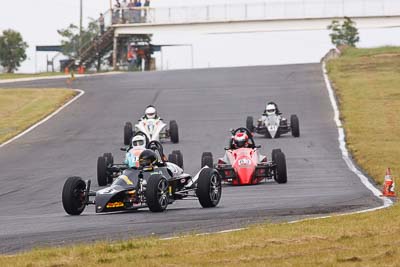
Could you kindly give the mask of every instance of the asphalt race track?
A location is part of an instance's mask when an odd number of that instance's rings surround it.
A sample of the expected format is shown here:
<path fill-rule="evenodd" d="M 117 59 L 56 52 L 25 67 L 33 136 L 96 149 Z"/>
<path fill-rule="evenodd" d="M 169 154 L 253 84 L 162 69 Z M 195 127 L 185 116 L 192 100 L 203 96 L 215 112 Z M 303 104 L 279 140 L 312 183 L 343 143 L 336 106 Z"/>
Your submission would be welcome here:
<path fill-rule="evenodd" d="M 319 64 L 213 69 L 120 74 L 82 78 L 75 81 L 73 87 L 85 90 L 86 94 L 53 118 L 26 135 L 0 149 L 0 253 L 10 253 L 38 246 L 59 245 L 85 241 L 108 239 L 122 239 L 146 235 L 169 236 L 179 233 L 207 232 L 235 228 L 262 221 L 283 221 L 379 206 L 380 200 L 364 187 L 357 176 L 347 169 L 338 146 L 338 134 L 333 119 L 333 114 Z M 288 134 L 279 139 L 269 140 L 257 135 L 255 141 L 262 146 L 261 152 L 270 155 L 273 148 L 281 148 L 286 155 L 288 171 L 288 184 L 269 182 L 254 186 L 236 187 L 224 186 L 221 204 L 215 209 L 203 209 L 197 201 L 188 200 L 175 202 L 163 213 L 152 213 L 145 209 L 133 212 L 109 214 L 94 214 L 94 206 L 89 206 L 81 216 L 69 216 L 64 212 L 61 201 L 61 192 L 66 177 L 76 175 L 92 179 L 97 190 L 96 171 L 97 157 L 105 152 L 113 152 L 116 163 L 122 161 L 124 154 L 119 149 L 123 144 L 123 126 L 126 121 L 135 121 L 141 116 L 146 105 L 155 103 L 161 116 L 167 121 L 175 119 L 179 124 L 180 143 L 175 145 L 170 143 L 163 145 L 166 153 L 178 148 L 183 152 L 185 171 L 193 174 L 199 170 L 202 151 L 212 151 L 214 159 L 223 155 L 230 128 L 245 127 L 246 116 L 251 115 L 258 119 L 267 100 L 276 101 L 284 115 L 297 114 L 300 120 L 301 136 L 297 139 Z M 4 84 L 0 87 L 66 87 L 65 79 Z"/>

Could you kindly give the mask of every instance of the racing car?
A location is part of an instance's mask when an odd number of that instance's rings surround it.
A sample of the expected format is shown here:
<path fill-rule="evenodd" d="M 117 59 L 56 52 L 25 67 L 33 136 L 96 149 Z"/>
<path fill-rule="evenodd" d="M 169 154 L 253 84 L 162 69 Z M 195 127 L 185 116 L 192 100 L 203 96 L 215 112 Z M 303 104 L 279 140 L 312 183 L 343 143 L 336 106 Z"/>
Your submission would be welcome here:
<path fill-rule="evenodd" d="M 267 103 L 266 108 L 260 119 L 259 118 L 257 122 L 257 126 L 254 126 L 253 120 L 253 116 L 248 116 L 246 120 L 246 128 L 253 132 L 263 135 L 268 138 L 277 138 L 286 133 L 291 132 L 293 137 L 299 137 L 300 135 L 299 120 L 297 115 L 291 115 L 289 124 L 287 120 L 279 111 L 276 104 L 272 102 Z"/>
<path fill-rule="evenodd" d="M 135 133 L 131 143 L 129 146 L 120 148 L 120 150 L 125 152 L 125 158 L 123 163 L 119 164 L 114 164 L 114 158 L 112 153 L 104 153 L 102 156 L 98 157 L 97 164 L 97 181 L 99 186 L 104 186 L 112 183 L 114 178 L 116 178 L 126 169 L 140 166 L 138 160 L 140 155 L 146 148 L 150 142 L 145 133 L 139 131 Z M 167 166 L 173 170 L 178 167 L 183 169 L 183 156 L 180 150 L 174 150 L 168 157 Z M 153 142 L 151 146 L 158 143 L 157 142 Z"/>
<path fill-rule="evenodd" d="M 151 212 L 161 212 L 165 210 L 167 206 L 177 200 L 184 199 L 197 198 L 203 208 L 216 207 L 220 201 L 222 190 L 220 174 L 215 169 L 207 167 L 202 168 L 198 173 L 193 176 L 183 173 L 183 171 L 172 172 L 165 161 L 161 143 L 157 141 L 153 141 L 149 143 L 154 149 L 146 149 L 140 154 L 139 161 L 139 167 L 128 168 L 122 171 L 122 174 L 117 177 L 110 186 L 97 191 L 91 191 L 91 180 L 84 180 L 79 177 L 69 177 L 64 184 L 62 194 L 62 201 L 64 209 L 69 215 L 80 215 L 84 210 L 87 205 L 95 205 L 95 209 L 96 213 L 132 210 L 148 207 Z"/>
<path fill-rule="evenodd" d="M 253 139 L 252 134 L 247 128 L 240 128 L 230 131 L 232 135 L 225 153 L 224 157 L 218 159 L 218 161 L 214 166 L 213 161 L 213 157 L 211 152 L 203 152 L 201 160 L 201 166 L 213 167 L 218 171 L 221 176 L 222 180 L 233 185 L 252 185 L 257 184 L 264 180 L 274 179 L 278 183 L 282 184 L 287 182 L 287 176 L 286 161 L 284 153 L 279 149 L 272 150 L 272 160 L 268 161 L 266 156 L 262 155 L 258 151 L 261 146 L 256 146 Z"/>
<path fill-rule="evenodd" d="M 145 115 L 133 126 L 131 122 L 126 122 L 124 128 L 124 144 L 129 145 L 133 136 L 135 135 L 135 132 L 140 131 L 146 134 L 146 135 L 150 141 L 157 140 L 155 141 L 160 141 L 163 139 L 170 139 L 172 143 L 178 143 L 179 139 L 178 124 L 174 119 L 169 122 L 169 129 L 166 123 L 158 116 L 154 107 L 155 106 L 148 106 L 145 111 Z"/>

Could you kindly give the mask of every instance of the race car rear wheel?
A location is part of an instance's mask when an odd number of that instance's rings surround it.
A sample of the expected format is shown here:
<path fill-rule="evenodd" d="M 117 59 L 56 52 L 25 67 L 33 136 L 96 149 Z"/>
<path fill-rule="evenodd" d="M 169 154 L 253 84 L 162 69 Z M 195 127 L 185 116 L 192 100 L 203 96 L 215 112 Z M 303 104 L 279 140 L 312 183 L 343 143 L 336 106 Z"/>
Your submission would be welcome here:
<path fill-rule="evenodd" d="M 220 200 L 222 191 L 221 177 L 217 171 L 211 168 L 206 168 L 201 170 L 198 180 L 197 185 L 196 194 L 202 207 L 205 208 L 213 207 L 217 206 Z"/>
<path fill-rule="evenodd" d="M 168 191 L 169 186 L 168 182 L 165 178 L 160 175 L 152 175 L 147 182 L 147 186 L 145 194 L 146 198 L 146 202 L 149 209 L 153 212 L 163 212 L 167 207 L 169 202 Z"/>
<path fill-rule="evenodd" d="M 294 137 L 299 137 L 300 135 L 299 123 L 299 119 L 298 119 L 297 115 L 291 115 L 290 120 L 290 125 L 293 138 Z"/>
<path fill-rule="evenodd" d="M 179 166 L 178 161 L 178 155 L 177 155 L 173 153 L 171 154 L 169 154 L 168 157 L 168 161 L 175 164 Z"/>
<path fill-rule="evenodd" d="M 248 116 L 246 120 L 246 127 L 250 132 L 254 132 L 254 124 L 253 120 L 254 121 L 252 116 Z"/>
<path fill-rule="evenodd" d="M 176 121 L 171 119 L 170 124 L 169 132 L 172 143 L 178 143 L 179 141 L 178 125 Z"/>
<path fill-rule="evenodd" d="M 210 167 L 211 169 L 213 166 L 213 157 L 211 152 L 203 152 L 201 159 L 201 168 L 205 167 L 206 166 Z"/>
<path fill-rule="evenodd" d="M 97 178 L 98 184 L 99 186 L 103 186 L 107 185 L 108 180 L 107 173 L 107 169 L 106 158 L 102 156 L 100 156 L 99 158 L 98 156 L 97 167 Z"/>
<path fill-rule="evenodd" d="M 63 187 L 62 196 L 62 201 L 64 209 L 68 214 L 73 215 L 80 215 L 84 210 L 86 206 L 85 202 L 86 198 L 85 191 L 86 193 L 86 183 L 79 177 L 69 177 L 66 181 Z"/>
<path fill-rule="evenodd" d="M 271 156 L 273 157 L 271 157 L 272 161 L 275 161 L 276 155 L 276 153 L 281 152 L 281 149 L 273 149 L 272 152 Z"/>
<path fill-rule="evenodd" d="M 181 151 L 179 150 L 175 150 L 171 153 L 174 154 L 178 155 L 177 156 L 177 165 L 181 168 L 183 169 L 184 168 L 183 159 L 183 155 Z"/>
<path fill-rule="evenodd" d="M 287 182 L 287 174 L 286 161 L 284 153 L 280 151 L 279 151 L 275 153 L 275 157 L 274 161 L 277 166 L 276 167 L 274 178 L 276 182 L 281 184 Z"/>
<path fill-rule="evenodd" d="M 132 123 L 128 122 L 127 121 L 124 127 L 124 145 L 130 145 L 133 134 L 132 125 Z"/>
<path fill-rule="evenodd" d="M 111 167 L 114 163 L 114 159 L 112 153 L 104 153 L 103 156 L 106 160 L 106 165 L 109 166 L 111 165 Z"/>

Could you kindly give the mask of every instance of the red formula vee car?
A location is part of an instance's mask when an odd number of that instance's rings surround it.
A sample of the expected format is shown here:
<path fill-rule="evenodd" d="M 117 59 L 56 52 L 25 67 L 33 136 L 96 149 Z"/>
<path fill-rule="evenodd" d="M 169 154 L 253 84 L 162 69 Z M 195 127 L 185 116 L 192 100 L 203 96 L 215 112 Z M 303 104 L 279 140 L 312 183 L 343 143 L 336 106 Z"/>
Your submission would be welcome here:
<path fill-rule="evenodd" d="M 239 128 L 232 131 L 232 136 L 229 143 L 229 147 L 225 148 L 226 152 L 223 158 L 219 158 L 217 164 L 213 165 L 213 157 L 211 152 L 205 152 L 202 154 L 201 165 L 202 167 L 206 166 L 217 169 L 223 180 L 234 185 L 250 185 L 257 184 L 264 180 L 274 179 L 278 183 L 287 183 L 287 176 L 286 161 L 284 153 L 279 149 L 274 149 L 272 152 L 272 160 L 268 161 L 266 156 L 260 154 L 258 150 L 261 146 L 256 146 L 253 139 L 252 134 L 247 128 Z"/>

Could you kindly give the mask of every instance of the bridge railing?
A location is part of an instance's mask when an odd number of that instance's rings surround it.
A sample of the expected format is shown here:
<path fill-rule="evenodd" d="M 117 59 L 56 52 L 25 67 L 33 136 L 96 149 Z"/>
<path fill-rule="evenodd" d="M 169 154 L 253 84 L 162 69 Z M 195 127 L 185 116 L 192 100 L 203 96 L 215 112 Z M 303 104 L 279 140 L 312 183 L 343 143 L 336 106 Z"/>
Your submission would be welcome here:
<path fill-rule="evenodd" d="M 254 3 L 226 4 L 198 6 L 149 8 L 150 7 L 114 10 L 113 20 L 113 24 L 153 23 L 160 24 L 183 23 L 231 21 L 292 19 L 330 18 L 347 16 L 354 17 L 389 16 L 400 15 L 400 0 L 291 0 L 279 1 L 269 0 L 264 2 Z"/>

